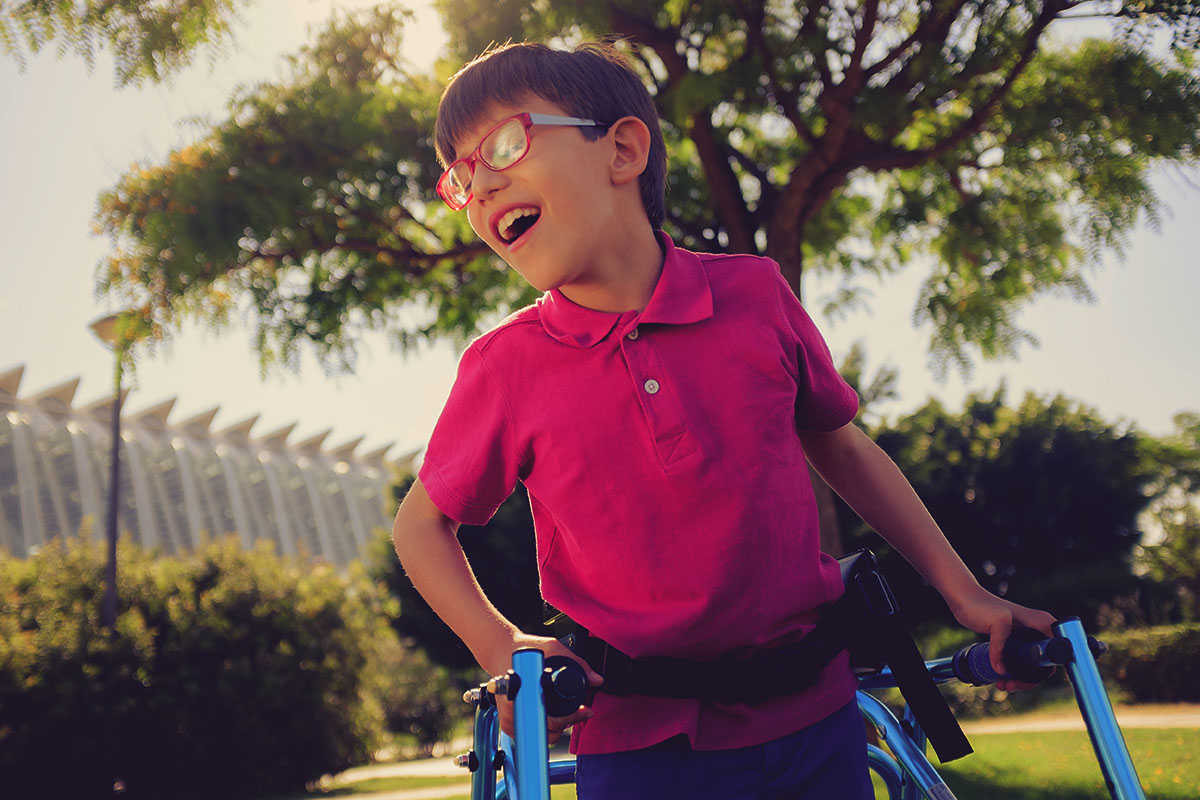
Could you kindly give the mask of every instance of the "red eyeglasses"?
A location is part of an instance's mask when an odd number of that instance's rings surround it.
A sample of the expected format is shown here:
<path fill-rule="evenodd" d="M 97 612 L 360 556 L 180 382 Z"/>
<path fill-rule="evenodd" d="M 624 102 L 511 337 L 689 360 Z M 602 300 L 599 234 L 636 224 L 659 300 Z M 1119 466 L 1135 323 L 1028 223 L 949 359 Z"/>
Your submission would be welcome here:
<path fill-rule="evenodd" d="M 515 165 L 528 154 L 531 144 L 530 128 L 534 125 L 546 125 L 606 128 L 610 125 L 585 119 L 535 113 L 523 112 L 503 120 L 487 132 L 472 153 L 453 162 L 441 176 L 437 184 L 437 192 L 452 210 L 460 210 L 468 204 L 473 196 L 471 189 L 476 160 L 480 160 L 493 171 L 500 171 Z"/>

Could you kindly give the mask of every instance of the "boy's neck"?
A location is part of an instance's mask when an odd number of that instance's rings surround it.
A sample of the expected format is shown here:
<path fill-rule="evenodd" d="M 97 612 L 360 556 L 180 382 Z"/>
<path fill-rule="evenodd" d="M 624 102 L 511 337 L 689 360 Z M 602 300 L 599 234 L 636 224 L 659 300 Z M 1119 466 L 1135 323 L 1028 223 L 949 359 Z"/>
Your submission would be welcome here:
<path fill-rule="evenodd" d="M 648 220 L 642 217 L 643 224 L 636 226 L 634 235 L 615 238 L 610 246 L 597 255 L 592 272 L 594 280 L 573 283 L 559 288 L 562 294 L 577 305 L 603 312 L 623 312 L 643 309 L 648 303 L 655 289 L 663 266 L 664 252 Z"/>

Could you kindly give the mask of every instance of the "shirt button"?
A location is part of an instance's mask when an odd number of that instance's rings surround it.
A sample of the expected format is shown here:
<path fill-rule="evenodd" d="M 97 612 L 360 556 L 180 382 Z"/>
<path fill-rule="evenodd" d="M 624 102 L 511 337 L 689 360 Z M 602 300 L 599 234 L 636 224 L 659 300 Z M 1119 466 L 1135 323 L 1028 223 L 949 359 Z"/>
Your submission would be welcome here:
<path fill-rule="evenodd" d="M 636 327 L 628 333 L 626 337 L 630 340 L 637 340 L 639 336 L 639 332 Z"/>
<path fill-rule="evenodd" d="M 657 393 L 659 391 L 660 387 L 659 383 L 653 379 L 647 379 L 644 384 L 644 388 L 647 393 L 652 395 Z"/>

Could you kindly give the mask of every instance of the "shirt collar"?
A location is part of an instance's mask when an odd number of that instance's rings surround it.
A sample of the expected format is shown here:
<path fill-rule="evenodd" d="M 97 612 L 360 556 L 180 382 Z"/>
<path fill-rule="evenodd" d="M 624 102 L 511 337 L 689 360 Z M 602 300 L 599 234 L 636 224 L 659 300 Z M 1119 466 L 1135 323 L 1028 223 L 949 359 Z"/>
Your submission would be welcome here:
<path fill-rule="evenodd" d="M 570 301 L 558 288 L 547 291 L 538 301 L 540 321 L 548 334 L 559 342 L 580 348 L 588 348 L 605 339 L 620 322 L 622 329 L 645 323 L 686 324 L 700 321 L 713 316 L 712 297 L 708 279 L 700 258 L 694 253 L 677 248 L 669 236 L 661 230 L 655 233 L 664 254 L 662 269 L 651 298 L 642 311 L 608 312 L 587 308 Z"/>

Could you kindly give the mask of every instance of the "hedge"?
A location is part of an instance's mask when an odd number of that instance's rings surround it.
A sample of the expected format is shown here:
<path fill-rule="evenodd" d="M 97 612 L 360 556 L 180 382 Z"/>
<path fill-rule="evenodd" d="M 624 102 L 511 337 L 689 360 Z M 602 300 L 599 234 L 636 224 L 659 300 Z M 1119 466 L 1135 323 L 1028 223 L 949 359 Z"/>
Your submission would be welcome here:
<path fill-rule="evenodd" d="M 0 768 L 6 796 L 112 797 L 115 784 L 124 797 L 251 797 L 302 790 L 309 781 L 367 760 L 385 737 L 385 702 L 397 719 L 410 698 L 395 678 L 406 668 L 428 669 L 428 662 L 408 658 L 387 623 L 396 603 L 356 568 L 343 576 L 326 564 L 279 558 L 265 545 L 247 552 L 231 536 L 184 557 L 163 558 L 122 542 L 118 575 L 119 615 L 114 632 L 99 626 L 103 560 L 102 545 L 77 539 L 53 542 L 28 560 L 0 559 Z"/>
<path fill-rule="evenodd" d="M 1195 676 L 1200 673 L 1200 623 L 1190 623 L 1124 631 L 1100 636 L 1112 648 L 1098 662 L 1104 678 L 1127 692 L 1130 700 L 1137 702 L 1200 702 L 1200 683 Z"/>

